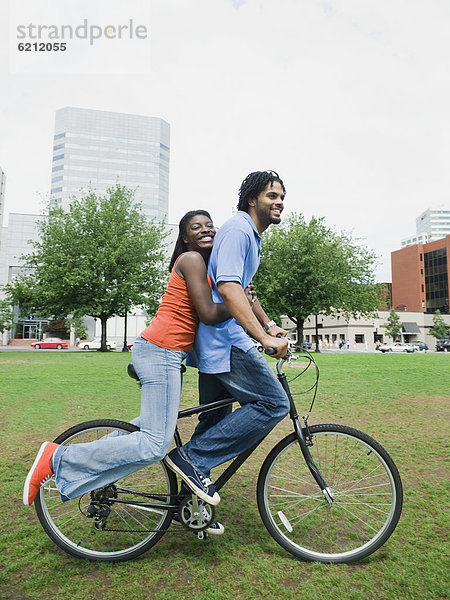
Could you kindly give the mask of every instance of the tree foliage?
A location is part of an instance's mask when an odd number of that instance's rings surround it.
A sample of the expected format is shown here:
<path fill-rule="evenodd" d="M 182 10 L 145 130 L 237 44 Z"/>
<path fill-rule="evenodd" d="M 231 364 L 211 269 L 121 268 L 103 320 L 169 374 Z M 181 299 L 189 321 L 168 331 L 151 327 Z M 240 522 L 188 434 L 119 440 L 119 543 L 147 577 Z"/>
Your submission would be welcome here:
<path fill-rule="evenodd" d="M 48 217 L 38 222 L 40 240 L 33 243 L 34 251 L 22 258 L 29 271 L 7 286 L 10 299 L 21 304 L 22 310 L 38 312 L 59 317 L 88 315 L 100 319 L 102 326 L 102 349 L 106 350 L 106 320 L 115 315 L 123 315 L 132 307 L 142 307 L 153 313 L 157 306 L 166 282 L 164 242 L 167 233 L 164 224 L 148 221 L 133 198 L 134 192 L 118 184 L 102 196 L 90 191 L 78 200 L 74 198 L 66 211 L 61 208 L 50 208 Z"/>
<path fill-rule="evenodd" d="M 386 322 L 386 328 L 385 326 L 387 336 L 392 338 L 393 342 L 400 336 L 402 328 L 401 322 L 399 317 L 393 308 L 391 308 L 389 316 Z"/>
<path fill-rule="evenodd" d="M 7 330 L 11 329 L 13 321 L 13 317 L 14 315 L 10 305 L 9 301 L 0 298 L 0 334 Z"/>
<path fill-rule="evenodd" d="M 307 223 L 301 214 L 293 213 L 280 225 L 271 227 L 263 236 L 260 268 L 254 279 L 256 291 L 265 309 L 272 318 L 278 318 L 282 315 L 288 315 L 297 325 L 297 340 L 303 341 L 303 323 L 308 316 L 314 314 L 341 314 L 345 317 L 372 314 L 377 309 L 381 287 L 374 283 L 374 267 L 376 260 L 375 254 L 365 247 L 355 242 L 349 234 L 336 232 L 326 226 L 324 219 L 314 217 Z"/>
<path fill-rule="evenodd" d="M 450 329 L 448 325 L 445 322 L 439 310 L 436 310 L 433 316 L 433 323 L 432 327 L 430 327 L 429 331 L 430 335 L 431 335 L 437 339 L 443 338 L 449 335 Z"/>

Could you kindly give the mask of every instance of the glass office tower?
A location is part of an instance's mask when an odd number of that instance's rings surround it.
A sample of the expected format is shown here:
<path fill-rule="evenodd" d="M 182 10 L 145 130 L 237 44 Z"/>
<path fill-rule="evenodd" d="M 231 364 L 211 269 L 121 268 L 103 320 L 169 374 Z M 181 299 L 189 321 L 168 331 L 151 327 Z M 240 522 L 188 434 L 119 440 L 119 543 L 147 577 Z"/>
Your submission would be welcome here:
<path fill-rule="evenodd" d="M 71 197 L 80 195 L 80 189 L 87 190 L 89 186 L 99 193 L 103 193 L 117 182 L 135 191 L 135 199 L 141 202 L 146 216 L 162 221 L 168 215 L 168 199 L 170 140 L 170 125 L 161 118 L 70 107 L 66 107 L 56 111 L 53 151 L 51 190 L 52 202 L 67 208 Z"/>

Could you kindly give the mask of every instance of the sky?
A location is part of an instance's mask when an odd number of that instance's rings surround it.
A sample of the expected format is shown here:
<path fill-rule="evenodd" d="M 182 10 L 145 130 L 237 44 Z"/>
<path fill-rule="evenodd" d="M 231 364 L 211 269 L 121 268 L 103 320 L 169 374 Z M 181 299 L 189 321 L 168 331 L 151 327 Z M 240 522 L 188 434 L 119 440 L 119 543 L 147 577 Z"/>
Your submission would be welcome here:
<path fill-rule="evenodd" d="M 415 233 L 415 220 L 427 207 L 450 206 L 450 2 L 446 0 L 194 0 L 76 0 L 23 0 L 19 3 L 0 1 L 0 166 L 7 176 L 5 226 L 8 212 L 40 213 L 50 188 L 54 118 L 57 108 L 71 106 L 161 117 L 171 124 L 169 223 L 177 222 L 188 209 L 208 208 L 218 226 L 231 216 L 241 182 L 250 171 L 272 169 L 279 173 L 287 187 L 285 213 L 294 211 L 325 218 L 327 226 L 350 233 L 378 255 L 377 281 L 391 281 L 390 252 L 400 248 L 401 239 Z M 129 22 L 146 27 L 147 39 L 70 40 L 67 53 L 18 52 L 17 24 L 80 24 L 85 19 L 99 26 Z"/>

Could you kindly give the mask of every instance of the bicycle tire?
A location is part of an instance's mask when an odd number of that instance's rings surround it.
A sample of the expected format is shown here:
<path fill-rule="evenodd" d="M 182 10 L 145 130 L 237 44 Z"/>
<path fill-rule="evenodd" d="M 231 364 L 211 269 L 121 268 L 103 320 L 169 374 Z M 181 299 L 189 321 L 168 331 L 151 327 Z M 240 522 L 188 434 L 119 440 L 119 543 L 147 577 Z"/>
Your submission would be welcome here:
<path fill-rule="evenodd" d="M 260 515 L 270 534 L 281 546 L 294 555 L 304 560 L 328 563 L 346 563 L 360 560 L 370 555 L 383 545 L 395 529 L 401 514 L 403 497 L 402 484 L 397 468 L 386 450 L 370 436 L 350 427 L 331 424 L 311 425 L 309 429 L 313 442 L 310 451 L 315 462 L 335 498 L 331 505 L 327 502 L 305 463 L 296 435 L 292 433 L 277 444 L 265 459 L 259 475 L 257 487 L 257 499 Z"/>
<path fill-rule="evenodd" d="M 76 557 L 90 560 L 115 562 L 133 559 L 145 552 L 157 543 L 170 525 L 174 511 L 169 509 L 156 511 L 140 509 L 128 504 L 113 503 L 107 521 L 107 528 L 103 530 L 95 529 L 94 519 L 87 517 L 87 508 L 91 502 L 90 492 L 77 498 L 63 502 L 52 478 L 40 491 L 35 501 L 36 513 L 43 528 L 52 541 L 63 550 Z M 114 483 L 124 488 L 133 489 L 147 493 L 156 493 L 161 495 L 161 503 L 167 503 L 177 495 L 177 485 L 176 476 L 160 461 L 125 477 Z M 54 441 L 59 444 L 81 443 L 93 440 L 108 434 L 119 435 L 129 434 L 140 429 L 131 423 L 108 419 L 99 419 L 78 424 L 59 435 Z M 148 499 L 129 493 L 119 492 L 122 499 L 148 501 Z"/>

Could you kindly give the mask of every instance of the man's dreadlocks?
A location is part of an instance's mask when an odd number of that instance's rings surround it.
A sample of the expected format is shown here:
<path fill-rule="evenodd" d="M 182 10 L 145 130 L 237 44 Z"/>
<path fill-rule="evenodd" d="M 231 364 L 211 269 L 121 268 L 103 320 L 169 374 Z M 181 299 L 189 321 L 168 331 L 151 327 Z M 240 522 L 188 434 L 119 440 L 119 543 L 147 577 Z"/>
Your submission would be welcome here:
<path fill-rule="evenodd" d="M 250 173 L 244 180 L 241 185 L 239 192 L 239 200 L 237 208 L 242 211 L 247 212 L 249 208 L 248 201 L 251 199 L 256 199 L 260 193 L 264 190 L 269 183 L 271 184 L 275 181 L 279 182 L 282 188 L 284 193 L 287 193 L 283 182 L 275 171 L 269 170 L 267 171 L 259 171 Z"/>

